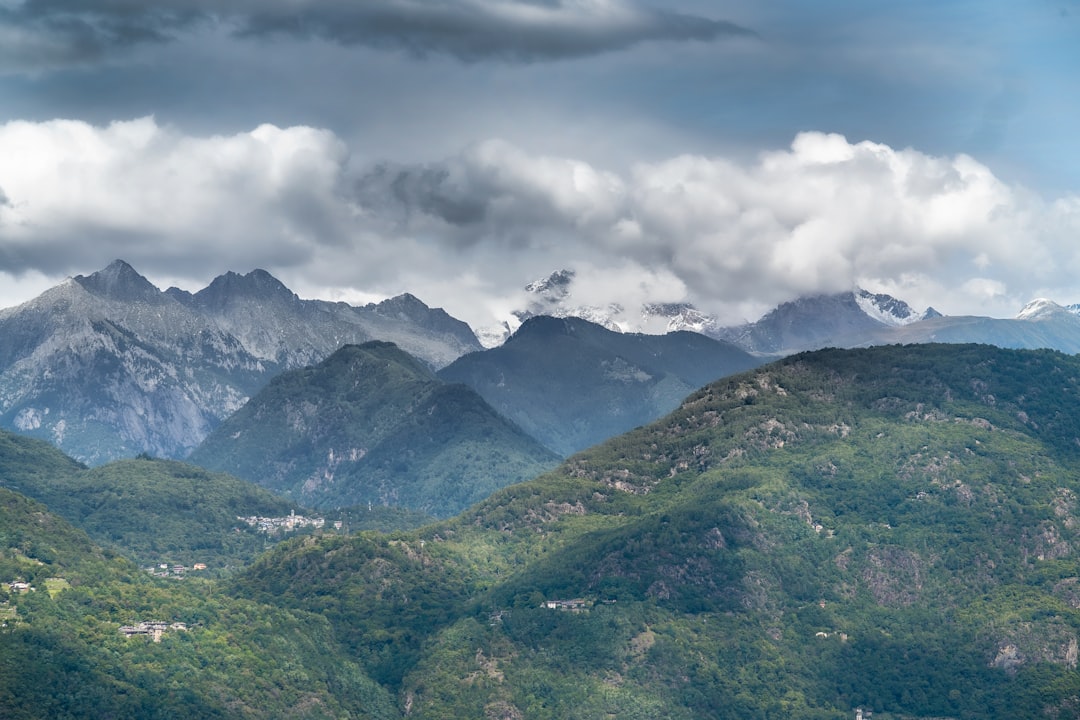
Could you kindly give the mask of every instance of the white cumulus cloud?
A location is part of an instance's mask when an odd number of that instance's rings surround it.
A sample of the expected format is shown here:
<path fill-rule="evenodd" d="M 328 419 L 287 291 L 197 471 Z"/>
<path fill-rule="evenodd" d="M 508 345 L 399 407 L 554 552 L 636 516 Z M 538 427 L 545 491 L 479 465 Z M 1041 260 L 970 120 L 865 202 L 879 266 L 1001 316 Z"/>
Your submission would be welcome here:
<path fill-rule="evenodd" d="M 780 302 L 805 294 L 845 291 L 857 285 L 893 293 L 917 306 L 933 305 L 943 312 L 1010 315 L 1036 295 L 1076 302 L 1079 265 L 1080 197 L 1046 198 L 998 179 L 988 167 L 965 155 L 944 157 L 821 133 L 800 133 L 789 147 L 762 154 L 751 162 L 684 154 L 617 174 L 578 158 L 542 156 L 499 140 L 480 142 L 451 157 L 423 164 L 356 166 L 345 143 L 325 129 L 265 126 L 228 136 L 193 137 L 146 118 L 99 127 L 76 121 L 0 124 L 0 268 L 12 282 L 91 272 L 119 256 L 150 276 L 200 285 L 219 272 L 264 267 L 305 296 L 357 297 L 408 291 L 478 326 L 514 308 L 524 284 L 562 267 L 576 269 L 575 291 L 588 304 L 691 301 L 731 322 L 752 318 Z"/>

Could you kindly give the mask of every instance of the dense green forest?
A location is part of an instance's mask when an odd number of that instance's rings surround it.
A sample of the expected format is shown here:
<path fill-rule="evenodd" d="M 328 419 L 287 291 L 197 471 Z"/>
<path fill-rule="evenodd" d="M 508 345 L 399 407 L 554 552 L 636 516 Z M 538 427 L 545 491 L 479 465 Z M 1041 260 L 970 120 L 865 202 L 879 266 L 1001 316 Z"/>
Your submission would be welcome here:
<path fill-rule="evenodd" d="M 553 472 L 502 490 L 458 516 L 410 531 L 315 534 L 286 540 L 228 579 L 175 582 L 153 579 L 29 501 L 9 493 L 18 510 L 4 510 L 2 569 L 39 588 L 34 593 L 9 590 L 0 642 L 0 707 L 14 708 L 13 717 L 34 717 L 29 708 L 51 701 L 54 717 L 145 716 L 198 717 L 621 718 L 851 718 L 858 707 L 879 718 L 1073 718 L 1080 712 L 1080 403 L 1080 360 L 1052 352 L 933 345 L 806 353 L 713 383 L 692 395 L 671 415 L 570 458 Z M 119 626 L 150 619 L 186 624 L 157 642 L 121 636 Z"/>

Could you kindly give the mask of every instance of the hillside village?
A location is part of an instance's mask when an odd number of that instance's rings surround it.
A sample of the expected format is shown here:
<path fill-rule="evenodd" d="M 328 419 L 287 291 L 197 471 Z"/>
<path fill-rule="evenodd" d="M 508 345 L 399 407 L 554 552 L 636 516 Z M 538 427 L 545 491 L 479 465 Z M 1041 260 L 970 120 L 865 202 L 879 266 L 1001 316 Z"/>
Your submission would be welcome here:
<path fill-rule="evenodd" d="M 279 517 L 245 516 L 237 516 L 237 520 L 244 522 L 258 531 L 272 536 L 308 527 L 321 530 L 325 525 L 325 518 L 319 517 L 308 517 L 301 515 L 296 515 L 295 511 L 291 511 L 289 516 Z M 343 526 L 343 521 L 334 521 L 333 527 L 339 531 Z"/>

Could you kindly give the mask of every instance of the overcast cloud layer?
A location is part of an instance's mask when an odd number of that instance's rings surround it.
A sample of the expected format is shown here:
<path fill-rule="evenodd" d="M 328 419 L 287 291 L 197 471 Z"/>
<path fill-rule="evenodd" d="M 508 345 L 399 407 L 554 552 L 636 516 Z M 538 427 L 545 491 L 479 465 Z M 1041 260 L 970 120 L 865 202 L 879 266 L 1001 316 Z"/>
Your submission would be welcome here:
<path fill-rule="evenodd" d="M 0 308 L 25 300 L 68 275 L 90 273 L 121 257 L 159 284 L 198 289 L 220 272 L 267 268 L 303 296 L 365 301 L 407 291 L 480 327 L 521 306 L 522 286 L 559 268 L 576 269 L 575 299 L 583 303 L 690 301 L 730 322 L 753 319 L 785 299 L 861 286 L 946 312 L 1010 316 L 1034 296 L 1079 302 L 1080 149 L 1075 129 L 1080 112 L 1080 7 L 1075 0 L 918 0 L 908 3 L 690 0 L 164 0 L 0 0 L 0 294 Z"/>
<path fill-rule="evenodd" d="M 573 158 L 540 156 L 499 140 L 480 141 L 454 156 L 424 164 L 353 166 L 346 145 L 328 130 L 266 126 L 231 136 L 191 137 L 144 119 L 97 127 L 74 121 L 8 123 L 0 128 L 0 156 L 10 159 L 0 169 L 0 263 L 11 275 L 34 270 L 54 276 L 92 271 L 118 256 L 151 277 L 167 277 L 194 286 L 227 269 L 250 270 L 252 259 L 308 295 L 336 287 L 339 292 L 393 294 L 423 283 L 426 299 L 477 325 L 491 324 L 495 315 L 514 307 L 524 280 L 562 266 L 577 268 L 582 301 L 693 301 L 733 322 L 800 295 L 848 290 L 859 285 L 958 313 L 1013 312 L 1033 294 L 1069 294 L 1080 271 L 1080 197 L 1044 198 L 1000 181 L 989 168 L 968 156 L 942 157 L 814 132 L 799 134 L 789 147 L 768 151 L 749 163 L 686 154 L 616 173 Z"/>
<path fill-rule="evenodd" d="M 224 23 L 241 36 L 284 35 L 322 38 L 344 44 L 404 49 L 419 56 L 444 53 L 471 61 L 492 57 L 515 61 L 584 56 L 621 49 L 647 40 L 710 41 L 723 36 L 752 35 L 750 31 L 730 22 L 665 10 L 648 9 L 620 0 L 224 0 L 212 3 L 205 0 L 102 0 L 74 3 L 55 0 L 17 0 L 0 6 L 0 68 L 23 69 L 100 61 L 135 44 L 168 42 L 200 26 Z"/>

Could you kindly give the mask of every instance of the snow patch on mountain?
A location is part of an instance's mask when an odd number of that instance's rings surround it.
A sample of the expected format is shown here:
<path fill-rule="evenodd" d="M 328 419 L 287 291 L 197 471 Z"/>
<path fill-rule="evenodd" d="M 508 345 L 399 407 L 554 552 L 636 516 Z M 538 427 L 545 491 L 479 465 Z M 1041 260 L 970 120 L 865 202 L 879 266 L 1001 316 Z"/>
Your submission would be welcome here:
<path fill-rule="evenodd" d="M 654 317 L 667 322 L 663 332 L 689 331 L 708 335 L 717 332 L 720 327 L 716 318 L 699 310 L 690 303 L 650 303 L 643 306 L 642 311 L 642 316 L 647 326 Z"/>
<path fill-rule="evenodd" d="M 569 294 L 569 288 L 576 274 L 574 270 L 564 269 L 552 273 L 548 276 L 530 283 L 524 287 L 526 291 L 555 301 L 563 299 Z"/>
<path fill-rule="evenodd" d="M 860 288 L 854 292 L 854 299 L 862 311 L 871 318 L 889 326 L 898 327 L 904 326 L 937 315 L 936 311 L 931 308 L 922 313 L 916 312 L 905 302 L 886 294 L 872 293 Z M 932 311 L 934 315 L 929 315 Z"/>

